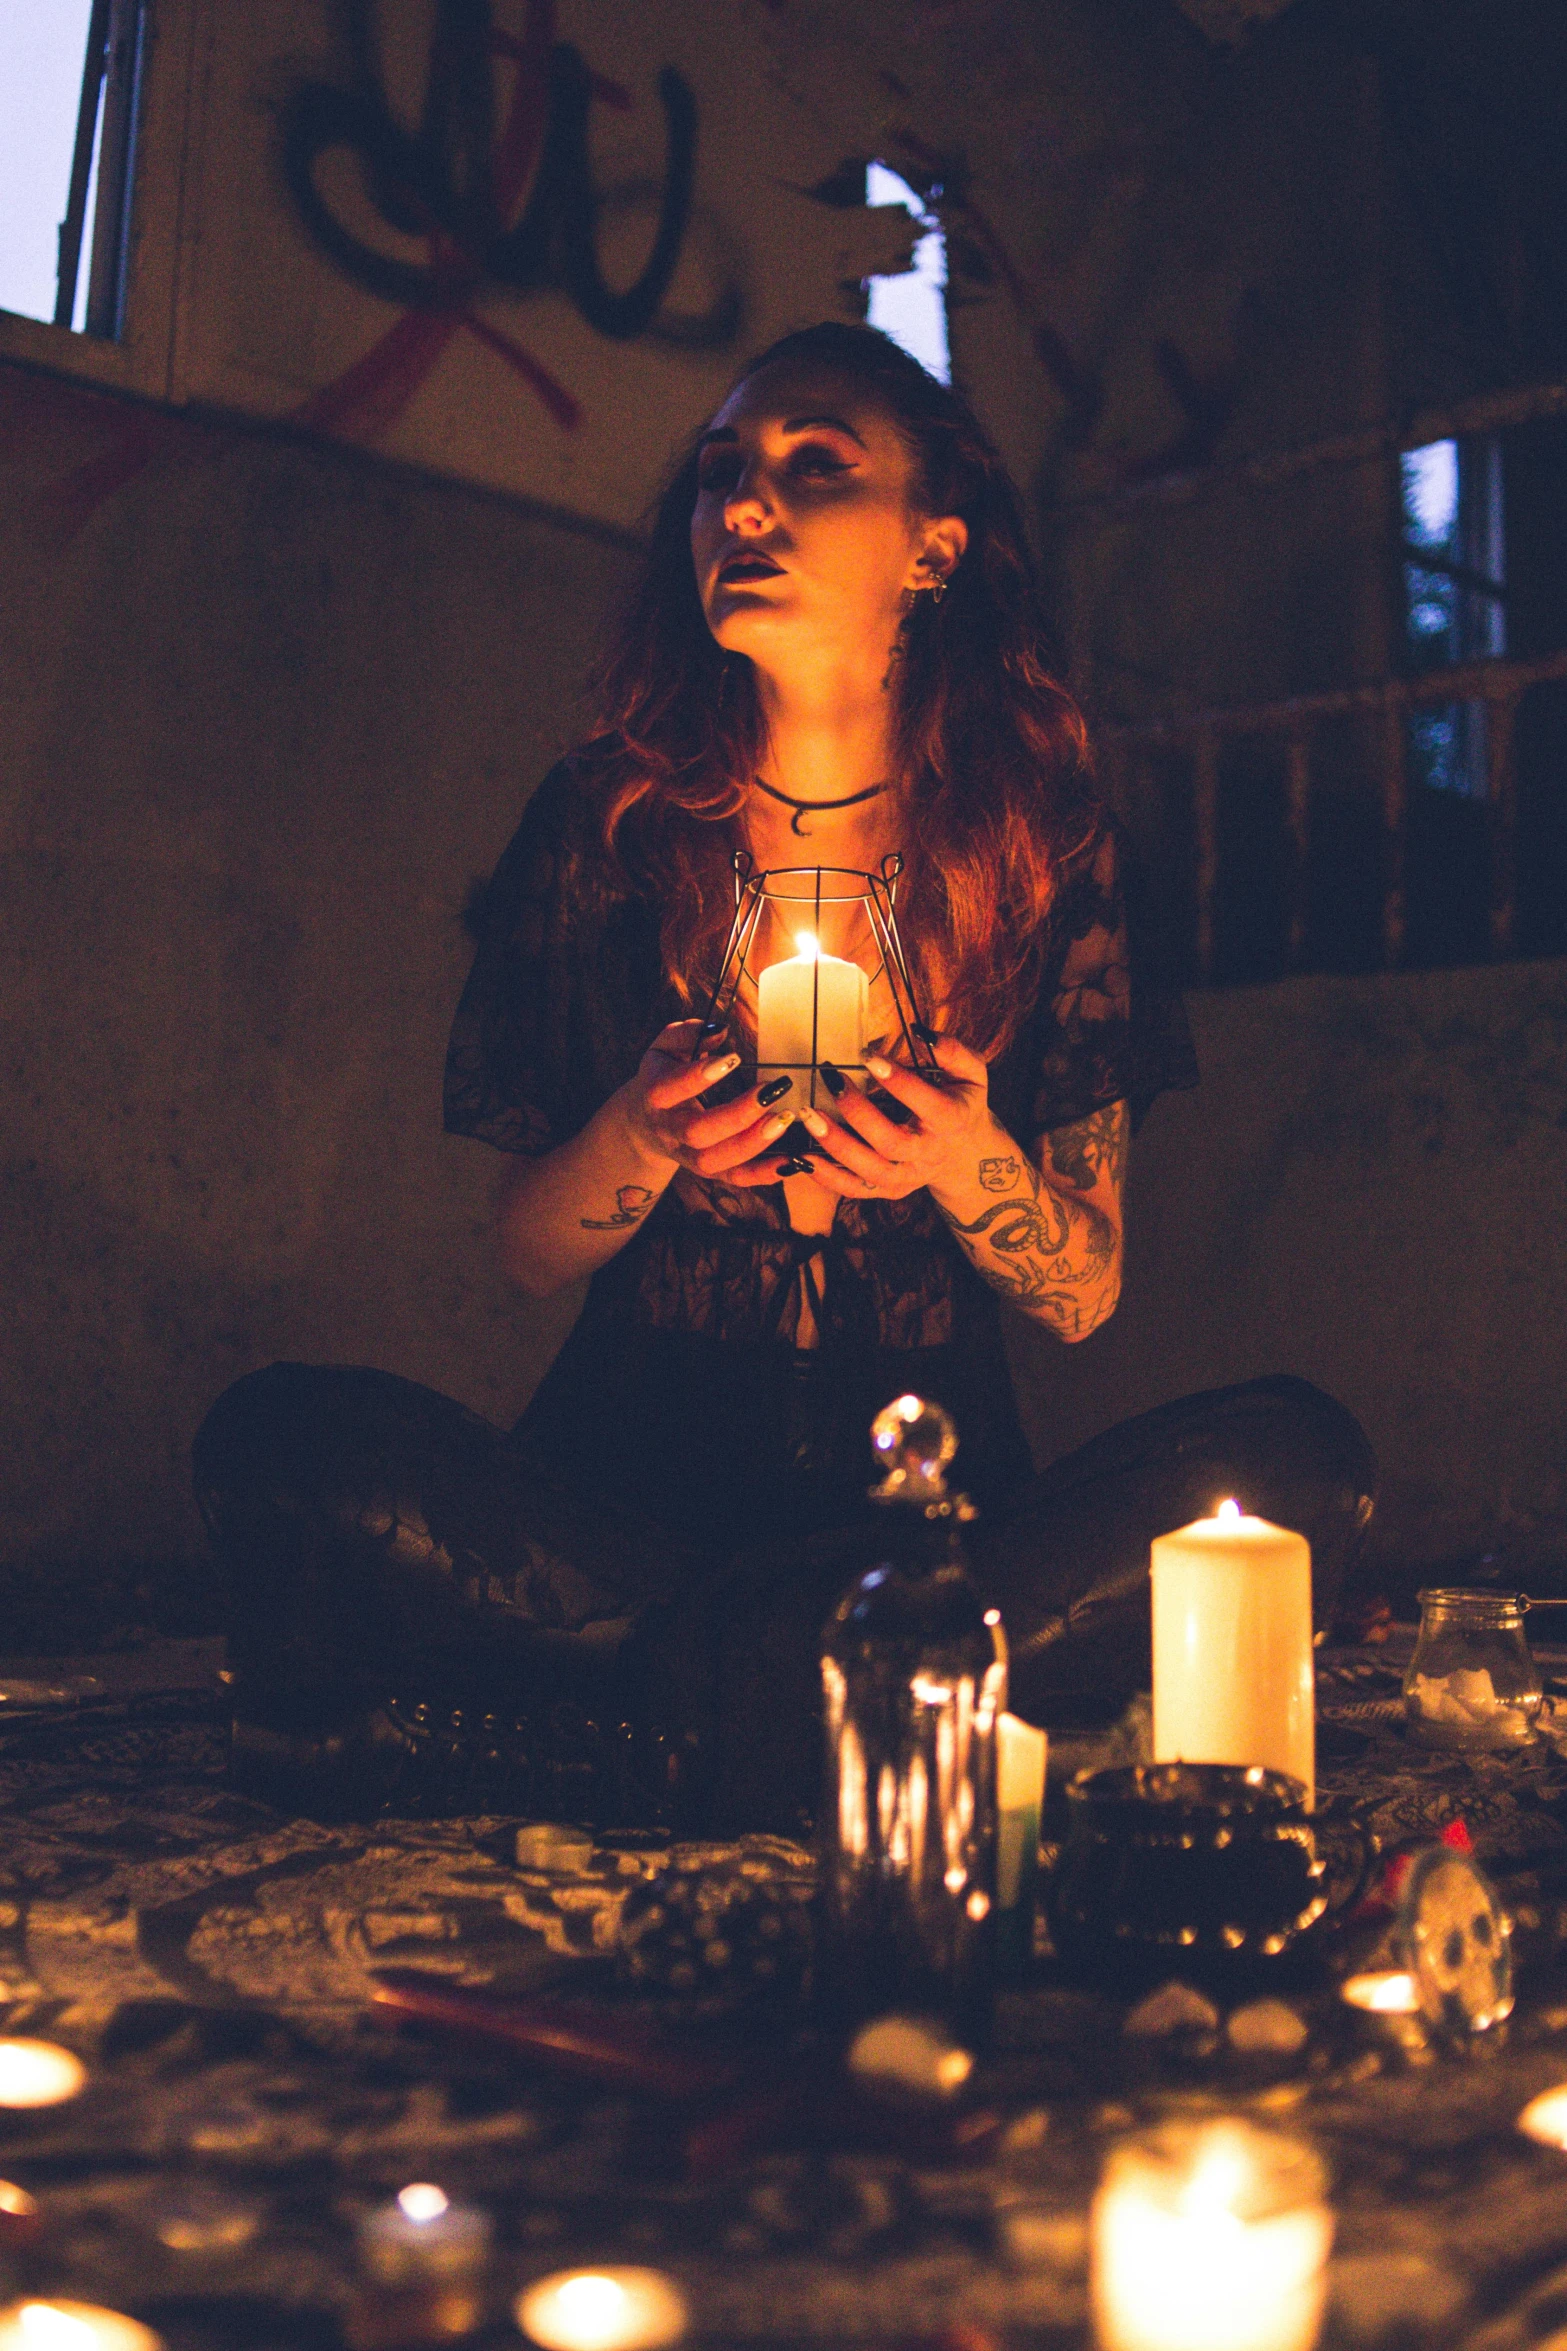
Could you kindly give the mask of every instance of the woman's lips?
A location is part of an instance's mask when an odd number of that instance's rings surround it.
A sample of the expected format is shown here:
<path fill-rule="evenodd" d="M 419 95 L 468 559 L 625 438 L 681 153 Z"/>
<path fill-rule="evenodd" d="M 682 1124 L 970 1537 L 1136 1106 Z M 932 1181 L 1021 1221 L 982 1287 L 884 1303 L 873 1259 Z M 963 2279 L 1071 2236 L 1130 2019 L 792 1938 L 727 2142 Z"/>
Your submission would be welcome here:
<path fill-rule="evenodd" d="M 782 567 L 771 558 L 759 553 L 730 556 L 721 566 L 717 576 L 720 584 L 743 582 L 781 575 Z"/>

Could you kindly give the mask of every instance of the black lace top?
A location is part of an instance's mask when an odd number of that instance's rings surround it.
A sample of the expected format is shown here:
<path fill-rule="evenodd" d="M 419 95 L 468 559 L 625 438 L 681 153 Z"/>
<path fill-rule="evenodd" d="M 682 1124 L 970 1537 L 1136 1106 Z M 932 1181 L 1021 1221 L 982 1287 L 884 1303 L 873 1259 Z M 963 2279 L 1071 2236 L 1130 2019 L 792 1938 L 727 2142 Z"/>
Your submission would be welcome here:
<path fill-rule="evenodd" d="M 1002 1349 L 998 1300 L 967 1263 L 926 1192 L 898 1201 L 842 1201 L 827 1238 L 792 1231 L 781 1186 L 740 1190 L 681 1171 L 630 1243 L 595 1276 L 579 1323 L 519 1427 L 518 1440 L 601 1492 L 700 1534 L 737 1538 L 760 1518 L 772 1529 L 829 1518 L 864 1492 L 867 1420 L 892 1395 L 913 1387 L 947 1402 L 962 1431 L 964 1484 L 994 1498 L 1029 1470 Z M 633 1072 L 657 1029 L 685 1011 L 661 974 L 656 908 L 611 872 L 593 800 L 565 760 L 541 783 L 481 902 L 476 960 L 455 1017 L 445 1075 L 445 1126 L 509 1152 L 538 1155 L 571 1137 Z M 1181 1001 L 1142 969 L 1124 843 L 1109 818 L 1058 891 L 1038 997 L 1017 1042 L 991 1069 L 991 1101 L 1001 1122 L 1024 1144 L 1124 1098 L 1137 1121 L 1159 1090 L 1196 1082 Z M 795 1346 L 806 1264 L 822 1343 L 808 1355 Z"/>

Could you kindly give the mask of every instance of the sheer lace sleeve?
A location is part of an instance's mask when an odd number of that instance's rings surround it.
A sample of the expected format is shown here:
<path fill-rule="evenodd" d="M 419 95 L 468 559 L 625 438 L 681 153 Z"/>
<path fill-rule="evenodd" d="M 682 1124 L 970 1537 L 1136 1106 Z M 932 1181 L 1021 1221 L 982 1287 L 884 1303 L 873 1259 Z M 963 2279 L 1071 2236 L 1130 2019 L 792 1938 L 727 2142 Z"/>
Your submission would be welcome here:
<path fill-rule="evenodd" d="M 445 1069 L 444 1122 L 447 1132 L 476 1137 L 506 1152 L 537 1157 L 574 1135 L 633 1070 L 650 1037 L 672 1016 L 659 965 L 656 916 L 611 866 L 603 846 L 599 806 L 582 753 L 560 763 L 538 786 L 472 917 L 476 956 L 454 1019 Z"/>
<path fill-rule="evenodd" d="M 1128 845 L 1113 820 L 1108 819 L 1063 885 L 1052 916 L 1052 939 L 1036 1010 L 1031 1060 L 1034 1089 L 1031 1135 L 1069 1125 L 1114 1101 L 1128 1100 L 1135 1128 L 1161 1090 L 1195 1086 L 1198 1072 L 1180 992 L 1159 976 L 1157 953 Z"/>

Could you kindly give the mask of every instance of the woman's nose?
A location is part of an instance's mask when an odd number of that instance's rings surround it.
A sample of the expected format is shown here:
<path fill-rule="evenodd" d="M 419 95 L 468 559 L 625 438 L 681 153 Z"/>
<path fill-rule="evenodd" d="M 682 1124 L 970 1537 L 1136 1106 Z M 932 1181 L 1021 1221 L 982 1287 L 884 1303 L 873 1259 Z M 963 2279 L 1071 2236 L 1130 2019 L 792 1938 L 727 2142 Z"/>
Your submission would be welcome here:
<path fill-rule="evenodd" d="M 740 530 L 764 527 L 770 516 L 770 506 L 763 486 L 755 473 L 747 467 L 725 500 L 724 517 L 726 527 Z"/>

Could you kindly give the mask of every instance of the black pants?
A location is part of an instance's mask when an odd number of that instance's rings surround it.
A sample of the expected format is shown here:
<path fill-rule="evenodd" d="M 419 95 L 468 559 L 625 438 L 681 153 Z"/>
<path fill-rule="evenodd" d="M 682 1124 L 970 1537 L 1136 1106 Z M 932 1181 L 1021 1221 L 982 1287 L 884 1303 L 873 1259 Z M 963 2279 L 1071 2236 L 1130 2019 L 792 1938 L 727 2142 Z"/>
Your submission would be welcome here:
<path fill-rule="evenodd" d="M 195 1485 L 225 1588 L 237 1711 L 254 1774 L 303 1809 L 369 1809 L 421 1784 L 406 1756 L 440 1726 L 448 1765 L 480 1739 L 493 1770 L 486 1799 L 525 1808 L 603 1811 L 668 1802 L 688 1826 L 798 1828 L 815 1795 L 818 1633 L 837 1594 L 876 1554 L 878 1515 L 721 1554 L 568 1485 L 510 1435 L 440 1394 L 376 1369 L 279 1364 L 237 1382 L 215 1404 L 195 1439 Z M 1281 1376 L 1181 1399 L 1118 1426 L 1034 1477 L 968 1533 L 974 1579 L 1007 1626 L 1014 1710 L 1058 1726 L 1109 1719 L 1149 1677 L 1147 1564 L 1152 1537 L 1207 1513 L 1225 1495 L 1309 1538 L 1318 1623 L 1330 1620 L 1353 1544 L 1370 1515 L 1377 1473 L 1369 1442 L 1351 1414 L 1309 1383 Z"/>

